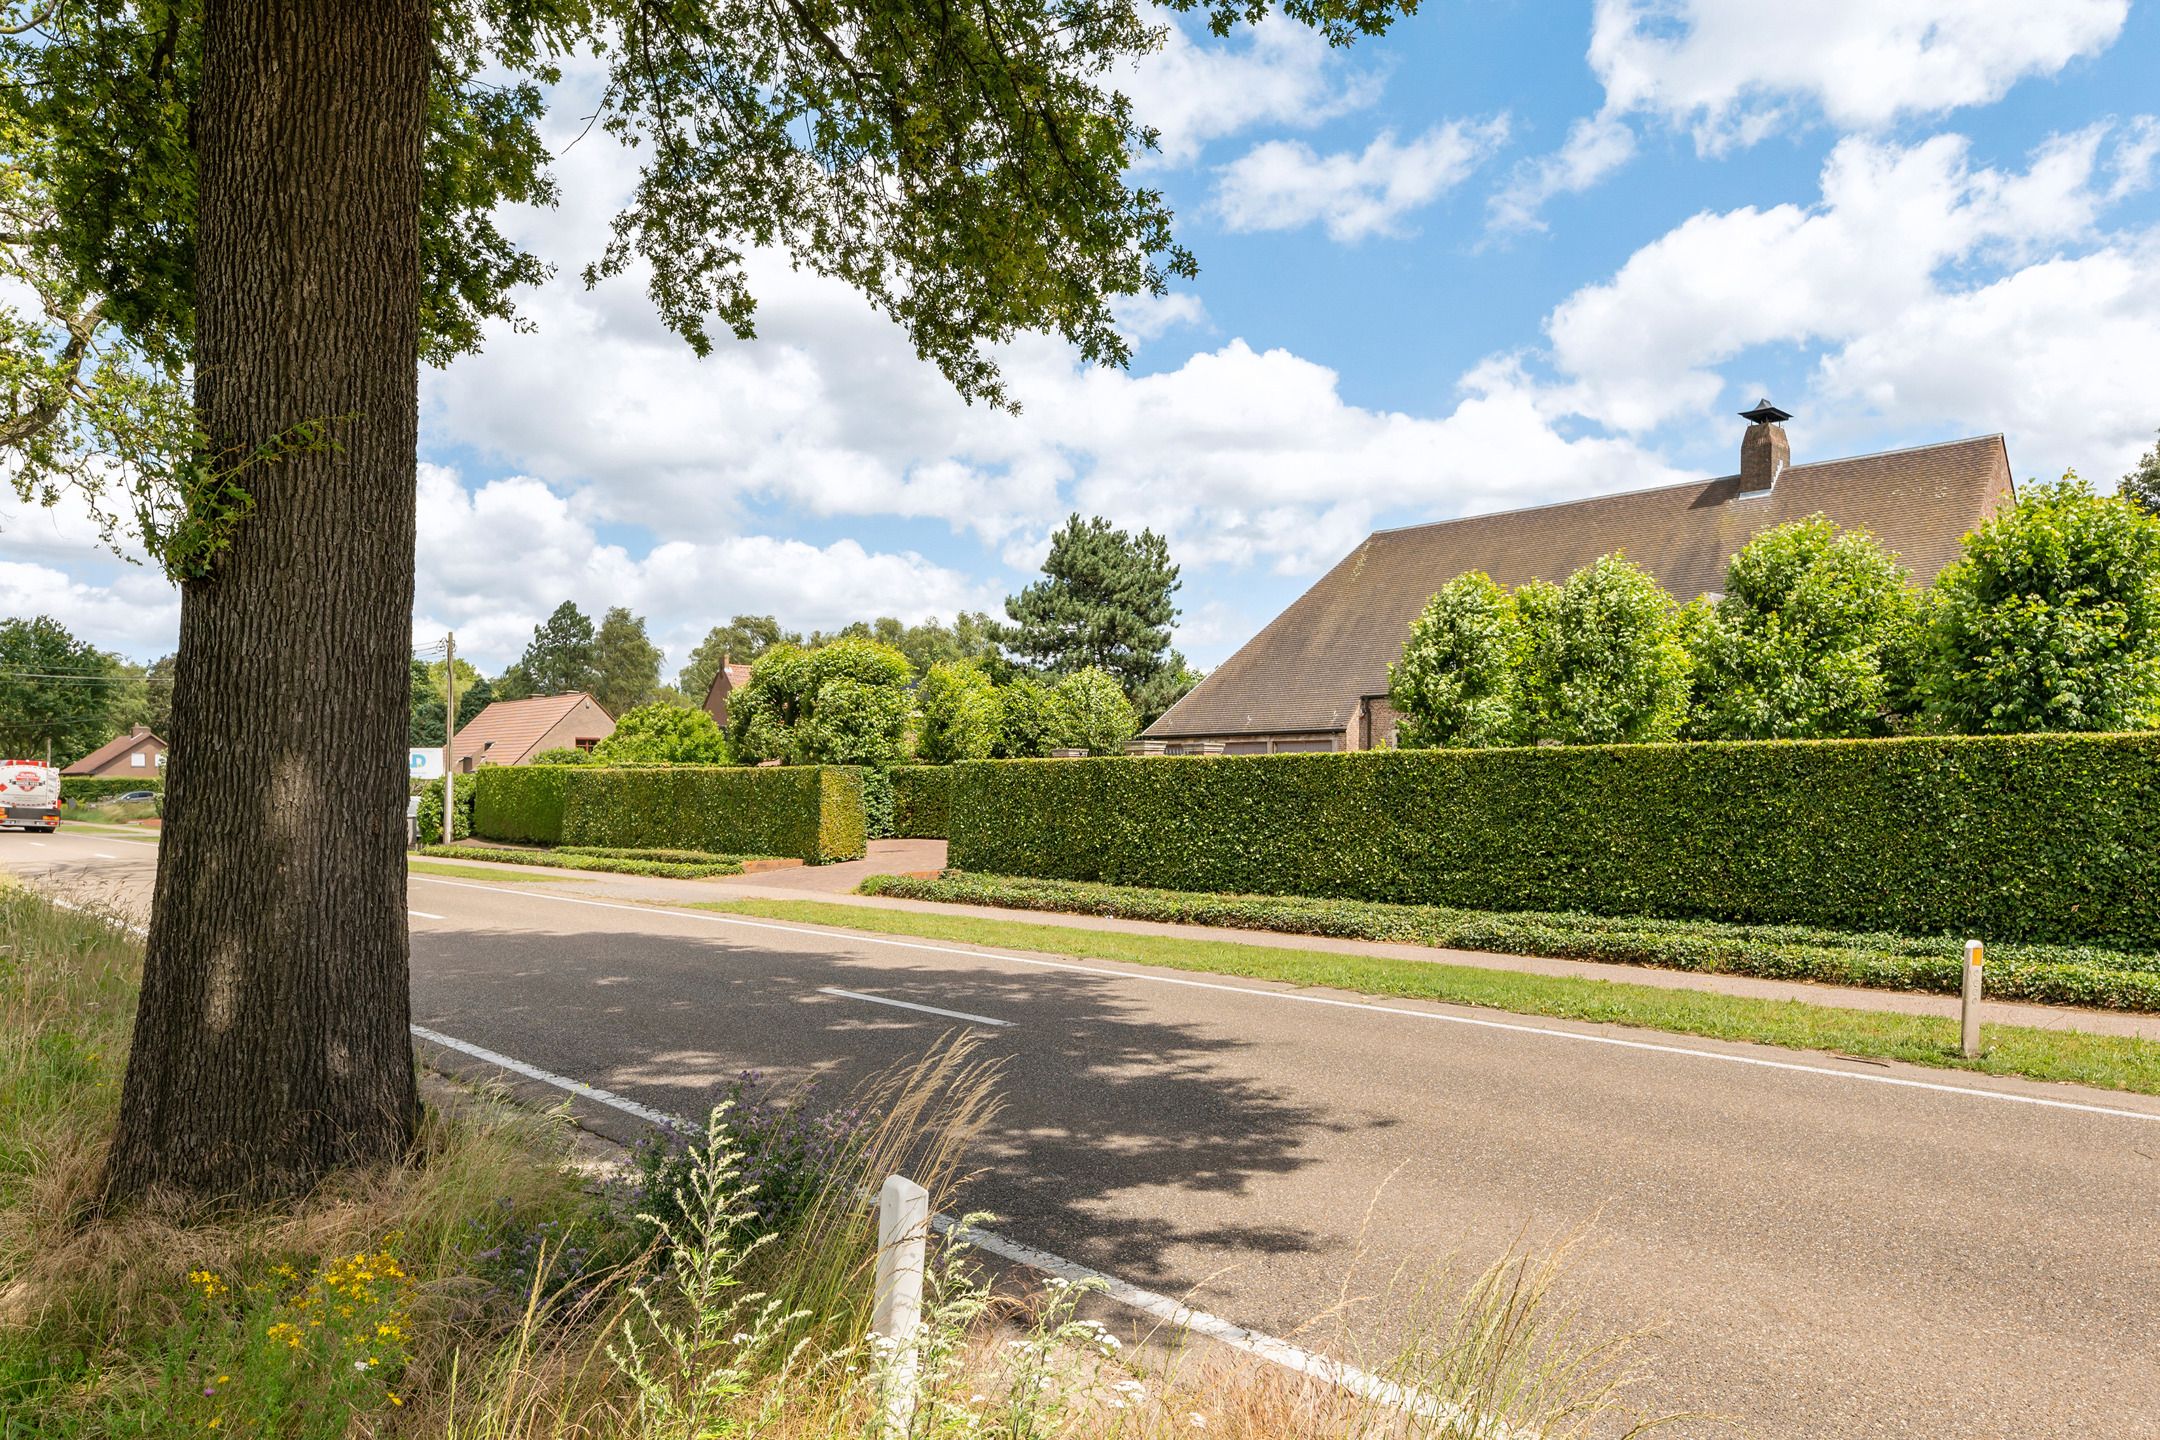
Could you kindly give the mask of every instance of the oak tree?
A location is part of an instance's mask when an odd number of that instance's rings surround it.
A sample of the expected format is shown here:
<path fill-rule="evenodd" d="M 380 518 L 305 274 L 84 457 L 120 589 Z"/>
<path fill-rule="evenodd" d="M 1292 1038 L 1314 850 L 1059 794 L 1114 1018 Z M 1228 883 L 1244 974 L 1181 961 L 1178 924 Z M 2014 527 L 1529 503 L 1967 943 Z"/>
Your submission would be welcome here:
<path fill-rule="evenodd" d="M 173 757 L 139 1013 L 106 1189 L 116 1202 L 163 1185 L 196 1196 L 254 1197 L 304 1189 L 335 1166 L 396 1158 L 414 1135 L 401 813 L 414 561 L 418 365 L 468 349 L 543 267 L 494 228 L 496 204 L 553 198 L 537 124 L 562 56 L 589 52 L 605 73 L 591 122 L 629 147 L 637 174 L 588 280 L 637 272 L 663 322 L 704 354 L 716 329 L 754 334 L 750 251 L 764 247 L 856 289 L 968 398 L 1010 404 L 995 355 L 1023 330 L 1060 335 L 1088 363 L 1128 359 L 1112 303 L 1193 271 L 1160 192 L 1127 176 L 1152 139 L 1108 78 L 1164 37 L 1139 1 L 988 0 L 966 7 L 887 0 L 659 5 L 598 0 L 17 0 L 0 30 L 0 148 L 23 189 L 0 238 L 45 268 L 53 302 L 0 334 L 0 345 L 55 364 L 13 398 L 6 434 L 21 488 L 121 484 L 118 504 L 183 589 Z M 1411 0 L 1284 0 L 1282 11 L 1339 43 L 1384 29 Z M 1223 32 L 1265 16 L 1267 0 L 1168 0 Z M 72 387 L 83 375 L 150 390 L 97 416 Z M 101 373 L 89 353 L 99 343 L 122 363 Z"/>

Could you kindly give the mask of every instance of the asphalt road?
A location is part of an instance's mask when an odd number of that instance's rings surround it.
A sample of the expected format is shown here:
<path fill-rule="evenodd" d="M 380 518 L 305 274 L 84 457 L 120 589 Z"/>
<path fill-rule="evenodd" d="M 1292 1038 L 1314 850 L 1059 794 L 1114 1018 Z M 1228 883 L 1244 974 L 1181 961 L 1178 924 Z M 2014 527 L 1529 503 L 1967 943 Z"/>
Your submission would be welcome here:
<path fill-rule="evenodd" d="M 598 887 L 414 879 L 414 1022 L 675 1112 L 698 1113 L 738 1071 L 850 1081 L 920 1052 L 959 1023 L 931 1013 L 825 993 L 834 989 L 1005 1020 L 984 1042 L 1006 1061 L 1003 1114 L 980 1148 L 985 1173 L 967 1199 L 1012 1237 L 1353 1361 L 1379 1356 L 1408 1319 L 1389 1277 L 1455 1256 L 1473 1270 L 1520 1240 L 1546 1245 L 1587 1227 L 1562 1286 L 1593 1335 L 1653 1330 L 1638 1355 L 1646 1401 L 1722 1416 L 1672 1433 L 1845 1437 L 2160 1437 L 2160 1104 L 2147 1099 L 1568 1024 L 1087 962 L 1061 964 L 619 903 Z M 103 836 L 0 837 L 0 867 L 140 899 L 151 850 Z M 1373 1297 L 1339 1320 L 1303 1328 L 1345 1294 Z"/>

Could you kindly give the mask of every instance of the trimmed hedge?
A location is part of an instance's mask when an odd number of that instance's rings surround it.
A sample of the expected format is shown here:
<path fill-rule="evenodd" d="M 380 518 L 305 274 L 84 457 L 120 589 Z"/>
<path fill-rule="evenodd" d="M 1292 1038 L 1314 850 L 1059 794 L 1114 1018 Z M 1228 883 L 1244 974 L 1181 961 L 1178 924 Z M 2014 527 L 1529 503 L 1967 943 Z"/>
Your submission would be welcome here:
<path fill-rule="evenodd" d="M 136 791 L 162 792 L 162 778 L 153 774 L 146 777 L 61 776 L 61 794 L 64 802 L 86 803 Z"/>
<path fill-rule="evenodd" d="M 537 844 L 646 850 L 681 849 L 731 855 L 788 856 L 814 864 L 859 858 L 865 849 L 862 777 L 854 767 L 626 767 L 588 766 L 483 767 L 475 777 L 475 833 L 488 838 Z"/>
<path fill-rule="evenodd" d="M 875 875 L 858 887 L 859 893 L 917 900 L 1421 945 L 1885 989 L 1955 994 L 1960 990 L 1962 961 L 1960 938 L 1859 934 L 1797 926 L 1749 926 L 1722 922 L 1535 912 L 1505 913 L 1357 901 L 1194 893 L 1092 883 L 956 873 L 935 879 Z M 2008 943 L 1990 946 L 1986 978 L 1989 998 L 2140 1011 L 2160 1011 L 2160 955 L 2071 946 Z"/>
<path fill-rule="evenodd" d="M 601 854 L 522 849 L 497 849 L 469 846 L 426 845 L 419 848 L 417 854 L 437 858 L 666 878 L 693 879 L 742 874 L 743 862 L 737 857 L 711 857 L 693 862 L 669 861 L 630 851 Z"/>
<path fill-rule="evenodd" d="M 948 765 L 897 766 L 891 771 L 895 800 L 894 835 L 903 838 L 947 838 L 953 767 Z"/>
<path fill-rule="evenodd" d="M 950 815 L 951 863 L 959 869 L 1212 892 L 1289 894 L 1504 911 L 1561 911 L 1815 925 L 1833 929 L 2160 946 L 2160 734 L 1965 737 L 1221 757 L 1153 757 L 965 763 L 955 768 Z"/>

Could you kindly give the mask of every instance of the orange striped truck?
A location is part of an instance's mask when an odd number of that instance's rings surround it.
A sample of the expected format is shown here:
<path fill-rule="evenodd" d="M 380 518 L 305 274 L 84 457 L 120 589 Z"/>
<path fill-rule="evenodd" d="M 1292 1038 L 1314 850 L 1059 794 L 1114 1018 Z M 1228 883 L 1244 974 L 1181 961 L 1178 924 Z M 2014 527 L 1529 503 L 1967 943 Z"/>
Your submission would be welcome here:
<path fill-rule="evenodd" d="M 0 829 L 21 828 L 50 833 L 58 828 L 62 780 L 57 769 L 38 760 L 7 760 L 0 763 Z"/>

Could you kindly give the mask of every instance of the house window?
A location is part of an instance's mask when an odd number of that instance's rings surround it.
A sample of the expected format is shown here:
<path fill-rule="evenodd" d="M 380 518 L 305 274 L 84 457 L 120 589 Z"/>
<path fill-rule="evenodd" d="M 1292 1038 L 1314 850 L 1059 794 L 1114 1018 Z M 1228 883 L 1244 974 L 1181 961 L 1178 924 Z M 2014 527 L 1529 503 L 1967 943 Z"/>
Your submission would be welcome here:
<path fill-rule="evenodd" d="M 155 767 L 161 770 L 166 762 L 166 753 L 161 751 L 156 753 L 154 757 Z"/>
<path fill-rule="evenodd" d="M 598 737 L 579 737 L 574 742 L 576 748 L 581 751 L 590 752 L 595 748 L 598 742 Z"/>
<path fill-rule="evenodd" d="M 143 752 L 138 751 L 131 754 L 130 763 L 133 768 L 145 768 L 149 761 Z"/>

